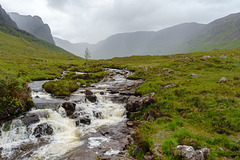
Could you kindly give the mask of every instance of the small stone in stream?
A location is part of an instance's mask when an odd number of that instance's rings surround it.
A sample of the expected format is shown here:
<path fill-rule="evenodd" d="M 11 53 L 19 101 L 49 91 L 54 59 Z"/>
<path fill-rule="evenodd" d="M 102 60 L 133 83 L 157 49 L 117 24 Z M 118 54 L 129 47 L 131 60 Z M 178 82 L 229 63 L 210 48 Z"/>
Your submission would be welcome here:
<path fill-rule="evenodd" d="M 93 92 L 89 90 L 85 90 L 86 97 L 87 96 L 93 95 Z"/>
<path fill-rule="evenodd" d="M 228 80 L 224 77 L 223 77 L 219 80 L 220 84 L 222 82 L 227 82 Z"/>
<path fill-rule="evenodd" d="M 53 133 L 53 129 L 49 124 L 45 123 L 38 125 L 34 130 L 33 135 L 38 138 L 42 137 L 40 136 L 52 135 Z"/>
<path fill-rule="evenodd" d="M 103 119 L 102 112 L 97 111 L 93 111 L 94 118 L 95 117 L 101 119 Z"/>
<path fill-rule="evenodd" d="M 61 104 L 61 107 L 65 109 L 67 116 L 70 116 L 74 113 L 76 104 L 74 103 L 69 102 L 65 102 Z"/>
<path fill-rule="evenodd" d="M 89 95 L 91 96 L 86 96 L 86 99 L 91 102 L 94 103 L 97 101 L 97 97 L 94 95 Z"/>
<path fill-rule="evenodd" d="M 102 91 L 101 90 L 100 95 L 104 95 L 104 92 Z"/>
<path fill-rule="evenodd" d="M 41 98 L 39 96 L 35 96 L 35 98 Z"/>
<path fill-rule="evenodd" d="M 106 91 L 110 91 L 111 94 L 114 94 L 119 93 L 118 88 L 110 88 Z"/>
<path fill-rule="evenodd" d="M 30 114 L 26 116 L 22 119 L 22 120 L 25 125 L 30 126 L 28 125 L 32 124 L 36 123 L 40 121 L 39 116 L 36 114 Z"/>
<path fill-rule="evenodd" d="M 70 97 L 65 97 L 64 100 L 69 101 L 70 99 Z"/>
<path fill-rule="evenodd" d="M 80 112 L 75 112 L 72 116 L 73 119 L 75 119 L 82 116 L 86 115 L 86 112 L 82 111 L 78 111 Z"/>
<path fill-rule="evenodd" d="M 93 103 L 95 103 L 97 101 L 97 97 L 93 94 L 93 92 L 89 90 L 85 90 L 86 99 Z"/>
<path fill-rule="evenodd" d="M 79 126 L 81 124 L 79 123 L 90 125 L 91 121 L 91 119 L 87 117 L 81 117 L 80 119 L 76 121 L 76 126 Z"/>
<path fill-rule="evenodd" d="M 127 121 L 127 126 L 129 127 L 133 127 L 134 125 L 132 121 Z"/>

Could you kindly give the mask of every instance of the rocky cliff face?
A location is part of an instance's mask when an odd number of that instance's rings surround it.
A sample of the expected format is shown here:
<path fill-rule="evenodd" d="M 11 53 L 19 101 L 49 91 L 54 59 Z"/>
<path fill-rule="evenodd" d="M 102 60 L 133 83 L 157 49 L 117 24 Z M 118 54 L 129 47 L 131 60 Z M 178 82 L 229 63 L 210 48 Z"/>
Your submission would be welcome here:
<path fill-rule="evenodd" d="M 13 27 L 17 28 L 17 25 L 10 17 L 5 11 L 0 4 L 0 20 L 5 22 L 9 25 Z"/>
<path fill-rule="evenodd" d="M 16 22 L 16 23 L 19 28 L 20 29 L 24 30 L 30 33 L 36 37 L 47 41 L 53 44 L 55 44 L 53 37 L 51 33 L 50 26 L 49 28 L 48 24 L 44 24 L 44 23 L 40 17 L 38 16 L 32 16 L 28 15 L 28 16 L 17 14 L 19 13 L 8 13 L 12 19 L 12 20 Z"/>

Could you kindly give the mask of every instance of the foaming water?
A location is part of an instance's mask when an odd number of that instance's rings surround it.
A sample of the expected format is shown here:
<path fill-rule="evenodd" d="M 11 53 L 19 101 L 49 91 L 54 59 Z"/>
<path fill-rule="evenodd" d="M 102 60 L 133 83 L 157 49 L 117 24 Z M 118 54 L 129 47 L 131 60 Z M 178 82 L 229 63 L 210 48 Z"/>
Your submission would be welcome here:
<path fill-rule="evenodd" d="M 91 120 L 91 124 L 89 125 L 80 125 L 78 128 L 81 130 L 82 134 L 86 134 L 90 132 L 95 132 L 97 128 L 98 128 L 105 125 L 110 125 L 118 123 L 125 120 L 126 118 L 125 113 L 126 111 L 124 107 L 124 104 L 120 104 L 114 103 L 105 95 L 96 94 L 98 101 L 97 103 L 92 103 L 88 102 L 84 103 L 78 103 L 76 106 L 76 113 L 83 112 L 84 112 L 85 116 L 89 117 Z M 94 117 L 94 113 L 99 113 L 101 114 L 101 118 L 97 118 L 95 115 Z"/>
<path fill-rule="evenodd" d="M 21 154 L 23 159 L 53 159 L 53 157 L 57 157 L 62 155 L 72 149 L 77 147 L 77 146 L 81 145 L 81 140 L 80 142 L 79 135 L 81 134 L 79 130 L 76 126 L 74 121 L 66 117 L 61 116 L 59 113 L 50 109 L 42 109 L 38 110 L 34 110 L 30 112 L 38 115 L 44 113 L 47 117 L 40 117 L 40 122 L 27 126 L 24 125 L 21 119 L 17 119 L 12 121 L 9 127 L 9 131 L 6 131 L 6 126 L 1 128 L 2 134 L 0 138 L 0 148 L 3 148 L 2 152 L 2 156 L 10 159 L 14 157 L 16 153 Z M 46 141 L 47 145 L 44 145 L 34 151 L 32 150 L 26 151 L 23 155 L 22 151 L 18 151 L 14 152 L 13 149 L 20 148 L 23 144 L 30 145 L 37 145 L 40 140 L 33 135 L 35 129 L 38 125 L 46 123 L 52 127 L 53 131 L 53 135 L 44 137 Z M 24 158 L 24 154 L 27 154 L 27 152 L 31 153 L 31 157 Z"/>

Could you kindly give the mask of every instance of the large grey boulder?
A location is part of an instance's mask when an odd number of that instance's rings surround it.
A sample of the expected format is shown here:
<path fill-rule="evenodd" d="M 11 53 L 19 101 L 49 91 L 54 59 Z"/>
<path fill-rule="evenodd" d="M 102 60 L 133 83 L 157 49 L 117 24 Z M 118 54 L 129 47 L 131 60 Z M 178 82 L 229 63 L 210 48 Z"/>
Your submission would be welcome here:
<path fill-rule="evenodd" d="M 209 149 L 205 148 L 204 148 L 200 150 L 196 150 L 196 152 L 192 146 L 180 145 L 174 148 L 175 153 L 174 151 L 174 156 L 180 158 L 178 159 L 191 160 L 206 160 L 209 152 Z M 178 152 L 179 150 L 180 154 L 178 154 L 177 150 Z"/>

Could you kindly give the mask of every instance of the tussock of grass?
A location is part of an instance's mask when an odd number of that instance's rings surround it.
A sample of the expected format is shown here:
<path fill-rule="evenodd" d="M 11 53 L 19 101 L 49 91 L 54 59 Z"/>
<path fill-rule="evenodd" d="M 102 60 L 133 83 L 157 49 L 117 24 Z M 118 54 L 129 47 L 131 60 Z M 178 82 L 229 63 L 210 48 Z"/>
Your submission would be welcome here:
<path fill-rule="evenodd" d="M 49 81 L 45 83 L 44 82 L 43 88 L 44 88 L 46 92 L 53 94 L 55 96 L 70 96 L 72 92 L 76 91 L 79 87 L 79 86 L 76 81 L 58 80 L 60 81 Z"/>

